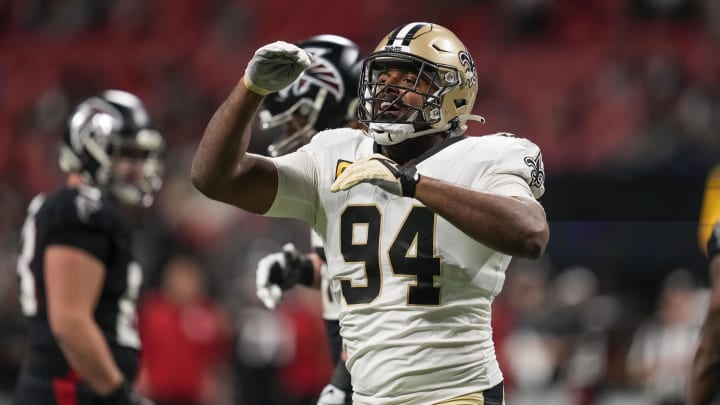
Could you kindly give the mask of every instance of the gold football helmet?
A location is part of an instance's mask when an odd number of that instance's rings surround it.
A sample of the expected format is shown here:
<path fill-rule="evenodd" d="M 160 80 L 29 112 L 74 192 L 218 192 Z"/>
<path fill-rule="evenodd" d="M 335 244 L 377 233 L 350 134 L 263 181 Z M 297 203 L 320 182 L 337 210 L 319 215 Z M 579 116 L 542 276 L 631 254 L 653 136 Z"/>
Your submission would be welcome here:
<path fill-rule="evenodd" d="M 400 26 L 384 37 L 371 55 L 365 60 L 361 74 L 359 93 L 359 119 L 367 124 L 376 142 L 383 145 L 397 144 L 411 138 L 432 133 L 448 131 L 453 135 L 462 134 L 467 128 L 466 121 L 471 120 L 485 122 L 482 117 L 471 114 L 478 90 L 476 69 L 472 57 L 463 43 L 447 28 L 432 23 L 418 22 Z M 414 86 L 409 87 L 378 81 L 379 74 L 391 67 L 408 67 L 417 72 L 417 79 Z M 424 101 L 421 107 L 411 105 L 401 100 L 409 91 L 424 96 Z M 430 83 L 429 89 L 424 91 L 419 87 L 421 77 Z M 387 87 L 394 87 L 393 96 L 388 96 Z"/>

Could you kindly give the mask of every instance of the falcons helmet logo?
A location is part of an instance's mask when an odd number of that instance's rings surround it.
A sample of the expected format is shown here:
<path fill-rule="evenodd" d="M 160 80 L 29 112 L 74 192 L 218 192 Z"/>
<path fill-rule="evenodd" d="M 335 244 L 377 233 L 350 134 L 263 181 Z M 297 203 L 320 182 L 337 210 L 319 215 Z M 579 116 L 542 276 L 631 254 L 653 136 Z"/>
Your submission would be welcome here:
<path fill-rule="evenodd" d="M 341 101 L 345 92 L 344 83 L 341 75 L 336 66 L 327 60 L 324 56 L 332 51 L 325 48 L 305 48 L 305 50 L 311 53 L 313 57 L 313 61 L 310 67 L 304 71 L 302 75 L 292 84 L 279 92 L 280 97 L 285 98 L 290 96 L 301 97 L 311 89 L 313 85 L 326 90 L 334 97 L 337 102 Z"/>

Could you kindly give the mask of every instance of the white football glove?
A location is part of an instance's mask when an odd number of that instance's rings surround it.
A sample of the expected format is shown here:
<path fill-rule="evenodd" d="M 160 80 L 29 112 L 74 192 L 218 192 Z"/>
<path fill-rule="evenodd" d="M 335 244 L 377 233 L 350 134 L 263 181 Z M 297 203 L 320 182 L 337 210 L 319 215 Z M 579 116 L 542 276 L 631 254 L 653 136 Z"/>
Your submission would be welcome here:
<path fill-rule="evenodd" d="M 256 294 L 266 307 L 273 310 L 282 299 L 282 289 L 276 284 L 271 284 L 270 279 L 271 267 L 277 263 L 281 266 L 284 266 L 284 252 L 280 252 L 270 254 L 262 258 L 258 263 L 256 271 Z"/>
<path fill-rule="evenodd" d="M 243 81 L 248 89 L 263 96 L 283 89 L 295 81 L 305 69 L 309 67 L 312 59 L 311 54 L 295 45 L 282 41 L 278 41 L 263 46 L 256 50 L 245 71 Z"/>
<path fill-rule="evenodd" d="M 332 385 L 333 384 L 329 384 L 324 387 L 318 399 L 317 405 L 345 405 L 347 393 L 339 388 Z"/>
<path fill-rule="evenodd" d="M 292 243 L 288 243 L 283 246 L 283 251 L 269 254 L 262 258 L 258 263 L 256 271 L 256 294 L 266 307 L 273 310 L 282 299 L 283 291 L 291 288 L 298 283 L 306 285 L 311 285 L 314 277 L 314 269 L 312 261 L 298 251 Z"/>
<path fill-rule="evenodd" d="M 371 156 L 357 161 L 346 168 L 330 187 L 332 192 L 344 191 L 349 189 L 360 183 L 368 183 L 376 185 L 391 193 L 399 196 L 414 197 L 415 193 L 416 185 L 420 178 L 420 176 L 415 166 L 401 167 L 395 162 L 381 154 L 374 154 Z"/>

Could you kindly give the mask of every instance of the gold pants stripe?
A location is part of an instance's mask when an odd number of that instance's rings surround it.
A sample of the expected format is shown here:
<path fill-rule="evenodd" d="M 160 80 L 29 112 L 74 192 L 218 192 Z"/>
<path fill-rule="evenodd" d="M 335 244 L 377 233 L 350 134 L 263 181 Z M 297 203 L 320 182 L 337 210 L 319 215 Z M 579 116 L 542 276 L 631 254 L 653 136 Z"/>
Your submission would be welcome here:
<path fill-rule="evenodd" d="M 484 405 L 484 399 L 483 392 L 476 392 L 461 396 L 449 399 L 449 400 L 438 402 L 433 405 Z M 503 405 L 506 403 L 503 399 Z"/>

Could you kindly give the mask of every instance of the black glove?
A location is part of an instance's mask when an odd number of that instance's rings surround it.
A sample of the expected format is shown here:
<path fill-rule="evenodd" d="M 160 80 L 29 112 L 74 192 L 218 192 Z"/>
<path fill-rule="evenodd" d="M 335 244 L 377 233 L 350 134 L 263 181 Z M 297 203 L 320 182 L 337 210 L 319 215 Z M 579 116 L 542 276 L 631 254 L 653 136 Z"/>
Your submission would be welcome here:
<path fill-rule="evenodd" d="M 312 285 L 314 277 L 314 267 L 312 261 L 305 255 L 301 255 L 293 244 L 289 243 L 283 246 L 283 251 L 270 254 L 264 257 L 258 262 L 258 266 L 256 270 L 256 291 L 257 295 L 267 308 L 274 309 L 281 300 L 283 291 L 291 288 L 298 283 L 309 286 Z"/>
<path fill-rule="evenodd" d="M 293 287 L 298 283 L 308 286 L 312 285 L 314 274 L 314 267 L 312 262 L 307 256 L 300 254 L 293 244 L 289 243 L 283 246 L 284 263 L 274 262 L 270 269 L 270 283 L 279 285 L 283 291 Z"/>
<path fill-rule="evenodd" d="M 720 253 L 720 220 L 714 224 L 714 226 L 711 235 L 707 243 L 707 251 L 708 257 L 711 261 L 714 256 Z"/>
<path fill-rule="evenodd" d="M 123 381 L 118 388 L 103 399 L 102 405 L 155 405 L 153 401 L 144 397 L 133 391 L 127 381 Z"/>

